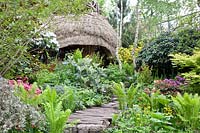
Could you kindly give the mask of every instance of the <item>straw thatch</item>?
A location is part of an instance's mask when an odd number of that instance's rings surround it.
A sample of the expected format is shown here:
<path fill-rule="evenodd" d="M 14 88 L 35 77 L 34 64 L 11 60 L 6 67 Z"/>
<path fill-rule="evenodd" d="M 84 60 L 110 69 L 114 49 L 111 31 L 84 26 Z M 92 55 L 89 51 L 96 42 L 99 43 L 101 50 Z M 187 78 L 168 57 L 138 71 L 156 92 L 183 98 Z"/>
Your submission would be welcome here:
<path fill-rule="evenodd" d="M 76 19 L 68 19 L 65 17 L 56 17 L 56 24 L 55 34 L 57 35 L 57 39 L 60 45 L 60 49 L 65 48 L 71 46 L 82 46 L 80 47 L 94 46 L 106 48 L 109 53 L 114 56 L 116 51 L 117 43 L 117 35 L 115 31 L 106 19 L 106 18 L 96 13 L 91 13 Z"/>

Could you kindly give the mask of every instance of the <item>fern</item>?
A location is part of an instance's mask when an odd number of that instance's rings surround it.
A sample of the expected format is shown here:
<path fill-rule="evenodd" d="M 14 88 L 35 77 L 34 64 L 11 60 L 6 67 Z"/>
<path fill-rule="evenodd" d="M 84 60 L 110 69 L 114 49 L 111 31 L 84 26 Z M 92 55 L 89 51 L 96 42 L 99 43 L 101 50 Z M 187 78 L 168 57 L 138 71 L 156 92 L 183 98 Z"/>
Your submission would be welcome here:
<path fill-rule="evenodd" d="M 137 90 L 133 85 L 131 85 L 128 90 L 127 93 L 127 104 L 130 109 L 132 106 L 133 106 L 135 94 L 136 94 Z"/>
<path fill-rule="evenodd" d="M 78 61 L 78 60 L 83 58 L 82 55 L 82 51 L 79 49 L 75 50 L 75 52 L 73 54 L 73 58 L 77 63 Z"/>
<path fill-rule="evenodd" d="M 113 92 L 117 97 L 119 104 L 119 108 L 122 110 L 126 108 L 126 95 L 123 84 L 121 83 L 122 84 L 116 83 L 115 82 Z"/>
<path fill-rule="evenodd" d="M 49 122 L 49 127 L 50 133 L 62 133 L 65 127 L 67 121 L 70 115 L 71 111 L 68 109 L 64 111 L 62 109 L 62 101 L 58 96 L 55 90 L 48 87 L 48 88 L 45 89 L 42 95 L 43 95 L 43 104 L 45 112 L 46 117 L 48 122 Z"/>
<path fill-rule="evenodd" d="M 137 91 L 137 89 L 132 85 L 129 87 L 131 88 L 125 89 L 123 83 L 114 83 L 113 93 L 116 95 L 119 103 L 119 108 L 122 110 L 126 109 L 128 107 L 132 107 L 134 101 L 134 97 Z"/>
<path fill-rule="evenodd" d="M 177 115 L 183 123 L 185 127 L 191 128 L 195 130 L 196 128 L 197 130 L 200 125 L 199 122 L 200 115 L 199 117 L 200 109 L 200 97 L 196 94 L 194 95 L 186 93 L 182 96 L 179 93 L 176 97 L 172 97 L 173 102 L 175 109 L 177 113 Z"/>
<path fill-rule="evenodd" d="M 65 87 L 64 88 L 64 94 L 62 94 L 59 98 L 59 100 L 63 101 L 63 105 L 64 109 L 69 109 L 73 111 L 75 108 L 75 99 L 76 101 L 75 95 L 73 89 Z"/>

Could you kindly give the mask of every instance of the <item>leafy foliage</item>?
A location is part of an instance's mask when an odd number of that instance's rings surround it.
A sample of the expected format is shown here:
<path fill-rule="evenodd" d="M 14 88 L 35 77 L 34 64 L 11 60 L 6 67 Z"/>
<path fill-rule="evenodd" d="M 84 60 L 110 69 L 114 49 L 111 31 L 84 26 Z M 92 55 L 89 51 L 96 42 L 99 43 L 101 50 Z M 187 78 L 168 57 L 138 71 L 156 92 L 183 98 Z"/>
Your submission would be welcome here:
<path fill-rule="evenodd" d="M 176 97 L 172 97 L 173 102 L 175 110 L 176 110 L 177 115 L 181 121 L 184 127 L 188 128 L 194 130 L 192 131 L 199 130 L 199 121 L 200 105 L 200 98 L 197 94 L 193 95 L 191 94 L 185 93 L 182 97 L 179 93 Z"/>
<path fill-rule="evenodd" d="M 70 115 L 71 111 L 68 109 L 64 111 L 63 111 L 62 107 L 62 103 L 63 97 L 61 97 L 59 98 L 55 90 L 54 89 L 46 88 L 43 93 L 42 95 L 43 97 L 43 104 L 45 112 L 46 117 L 49 124 L 50 132 L 51 133 L 62 133 L 65 127 L 67 121 Z"/>
<path fill-rule="evenodd" d="M 111 64 L 106 68 L 104 69 L 107 77 L 105 78 L 109 81 L 112 81 L 118 83 L 122 82 L 124 83 L 126 87 L 128 87 L 133 83 L 135 82 L 136 78 L 136 76 L 134 74 L 134 70 L 132 66 L 132 64 L 124 63 L 122 63 L 122 69 L 123 70 L 119 71 L 119 66 L 115 64 Z"/>
<path fill-rule="evenodd" d="M 107 130 L 107 132 L 117 133 L 128 132 L 135 132 L 139 133 L 148 132 L 146 133 L 153 132 L 167 132 L 174 131 L 174 129 L 172 123 L 169 121 L 171 120 L 170 116 L 165 116 L 164 113 L 155 113 L 147 111 L 142 110 L 141 106 L 135 105 L 133 107 L 126 110 L 119 114 L 120 115 L 115 116 L 114 123 L 114 128 Z"/>
<path fill-rule="evenodd" d="M 193 53 L 194 48 L 196 47 L 200 48 L 200 31 L 198 29 L 194 29 L 186 28 L 187 29 L 183 29 L 179 31 L 178 32 L 178 33 L 174 35 L 176 36 L 179 41 L 179 43 L 176 48 L 175 52 L 177 53 L 181 52 L 179 53 L 184 53 L 188 55 L 192 55 Z"/>
<path fill-rule="evenodd" d="M 196 92 L 200 93 L 199 89 L 200 83 L 200 51 L 198 50 L 196 50 L 193 55 L 190 56 L 185 54 L 178 54 L 170 55 L 174 58 L 172 58 L 172 62 L 177 66 L 181 68 L 178 69 L 185 69 L 185 72 L 181 74 L 188 80 L 192 90 L 188 90 L 186 91 Z"/>
<path fill-rule="evenodd" d="M 68 55 L 66 60 L 61 64 L 59 64 L 55 67 L 54 71 L 44 70 L 41 71 L 37 73 L 35 77 L 36 77 L 37 81 L 40 86 L 44 86 L 49 85 L 54 88 L 55 87 L 58 92 L 58 93 L 62 93 L 65 91 L 61 88 L 64 86 L 68 86 L 68 87 L 73 89 L 73 94 L 74 92 L 75 96 L 68 96 L 72 98 L 74 97 L 75 101 L 76 101 L 72 110 L 81 109 L 90 106 L 96 105 L 100 105 L 109 97 L 107 97 L 110 93 L 109 86 L 110 88 L 110 81 L 106 79 L 106 73 L 104 68 L 100 67 L 101 66 L 93 61 L 97 60 L 93 60 L 87 57 L 83 58 L 80 50 L 76 50 L 72 55 Z M 66 106 L 70 106 L 68 102 L 67 101 L 62 103 L 67 105 Z"/>
<path fill-rule="evenodd" d="M 150 68 L 148 67 L 150 66 L 144 65 L 140 68 L 140 69 L 137 76 L 137 82 L 138 84 L 142 84 L 142 85 L 146 86 L 150 85 L 153 81 L 152 73 Z"/>

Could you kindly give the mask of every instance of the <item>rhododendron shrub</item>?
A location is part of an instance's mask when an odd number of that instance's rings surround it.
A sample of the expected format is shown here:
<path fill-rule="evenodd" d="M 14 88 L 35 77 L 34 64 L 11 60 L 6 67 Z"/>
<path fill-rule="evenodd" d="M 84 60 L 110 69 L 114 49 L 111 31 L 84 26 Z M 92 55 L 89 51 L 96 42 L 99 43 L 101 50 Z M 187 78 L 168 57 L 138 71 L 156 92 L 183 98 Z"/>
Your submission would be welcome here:
<path fill-rule="evenodd" d="M 157 80 L 154 81 L 154 85 L 155 89 L 159 90 L 162 94 L 167 95 L 177 95 L 177 93 L 182 93 L 182 91 L 181 87 L 187 85 L 187 83 L 185 79 L 179 76 L 175 76 L 177 77 L 175 79 L 171 79 Z"/>

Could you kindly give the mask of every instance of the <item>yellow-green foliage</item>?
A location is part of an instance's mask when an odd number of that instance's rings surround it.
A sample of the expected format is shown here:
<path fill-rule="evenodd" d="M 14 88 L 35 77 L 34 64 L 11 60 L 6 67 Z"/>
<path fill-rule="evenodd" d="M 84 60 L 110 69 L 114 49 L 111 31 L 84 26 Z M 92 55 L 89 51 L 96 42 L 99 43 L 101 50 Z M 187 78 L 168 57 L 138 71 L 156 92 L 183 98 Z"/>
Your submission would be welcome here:
<path fill-rule="evenodd" d="M 194 52 L 192 56 L 191 56 L 184 54 L 179 54 L 169 55 L 173 57 L 173 59 L 171 59 L 174 64 L 175 65 L 180 67 L 180 69 L 187 69 L 188 67 L 188 72 L 182 73 L 183 76 L 188 80 L 189 80 L 191 85 L 195 85 L 199 86 L 200 84 L 200 49 L 195 51 Z"/>
<path fill-rule="evenodd" d="M 133 45 L 129 46 L 129 48 L 120 48 L 119 52 L 119 56 L 122 62 L 128 63 L 132 63 L 133 62 L 132 55 Z M 137 56 L 140 51 L 141 51 L 142 47 L 138 47 L 137 49 L 136 47 L 135 55 Z"/>

